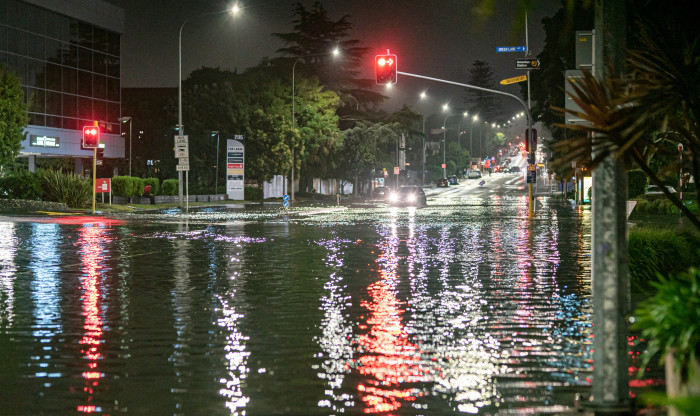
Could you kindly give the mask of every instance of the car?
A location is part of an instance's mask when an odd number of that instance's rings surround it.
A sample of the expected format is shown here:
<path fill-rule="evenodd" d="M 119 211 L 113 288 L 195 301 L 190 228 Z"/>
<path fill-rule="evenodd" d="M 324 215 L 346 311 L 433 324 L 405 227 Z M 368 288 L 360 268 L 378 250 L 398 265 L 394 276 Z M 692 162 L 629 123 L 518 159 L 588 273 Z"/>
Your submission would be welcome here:
<path fill-rule="evenodd" d="M 448 179 L 449 186 L 450 185 L 458 185 L 459 183 L 458 178 L 455 176 L 453 176 Z"/>
<path fill-rule="evenodd" d="M 397 191 L 390 193 L 387 199 L 391 206 L 412 207 L 421 207 L 427 205 L 427 199 L 423 190 L 420 186 L 408 185 L 400 186 Z"/>
<path fill-rule="evenodd" d="M 373 199 L 385 199 L 389 193 L 391 189 L 385 186 L 378 186 L 377 188 L 376 186 L 372 192 L 372 195 Z"/>
<path fill-rule="evenodd" d="M 436 186 L 439 187 L 448 187 L 449 185 L 449 183 L 448 179 L 444 178 L 440 178 L 436 183 Z"/>
<path fill-rule="evenodd" d="M 473 169 L 468 172 L 467 177 L 469 179 L 478 179 L 482 177 L 481 171 Z"/>
<path fill-rule="evenodd" d="M 647 192 L 644 194 L 649 195 L 656 195 L 663 194 L 662 190 L 659 186 L 655 185 L 650 185 L 648 188 Z M 666 186 L 666 189 L 671 193 L 676 193 L 676 191 L 673 187 L 669 186 Z"/>
<path fill-rule="evenodd" d="M 520 173 L 521 171 L 520 167 L 518 166 L 511 166 L 508 171 L 510 173 Z"/>

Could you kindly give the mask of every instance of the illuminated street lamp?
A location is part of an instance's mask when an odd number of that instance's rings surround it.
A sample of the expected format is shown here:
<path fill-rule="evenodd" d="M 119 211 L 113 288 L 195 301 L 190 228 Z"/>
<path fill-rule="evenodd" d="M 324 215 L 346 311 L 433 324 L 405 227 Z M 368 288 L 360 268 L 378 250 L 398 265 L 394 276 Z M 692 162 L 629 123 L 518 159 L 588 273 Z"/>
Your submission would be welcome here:
<path fill-rule="evenodd" d="M 178 47 L 178 132 L 178 136 L 184 136 L 184 129 L 182 115 L 182 34 L 185 24 L 197 17 L 201 17 L 207 15 L 217 14 L 229 12 L 235 15 L 240 11 L 240 7 L 236 4 L 231 7 L 231 8 L 223 10 L 205 13 L 189 17 L 181 25 L 179 30 Z M 183 197 L 182 186 L 182 171 L 178 171 L 178 195 L 179 207 L 182 208 L 182 201 Z"/>

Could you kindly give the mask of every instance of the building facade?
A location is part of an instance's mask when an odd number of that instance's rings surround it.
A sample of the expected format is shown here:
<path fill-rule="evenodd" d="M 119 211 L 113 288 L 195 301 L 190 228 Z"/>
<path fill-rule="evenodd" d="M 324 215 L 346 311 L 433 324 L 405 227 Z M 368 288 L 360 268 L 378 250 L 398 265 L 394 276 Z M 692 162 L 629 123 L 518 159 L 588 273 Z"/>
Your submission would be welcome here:
<path fill-rule="evenodd" d="M 83 173 L 83 164 L 92 157 L 92 150 L 81 150 L 82 126 L 98 124 L 101 128 L 101 142 L 105 145 L 104 158 L 125 158 L 125 141 L 120 132 L 121 99 L 120 40 L 124 27 L 124 10 L 102 0 L 0 0 L 0 64 L 4 64 L 20 78 L 27 102 L 29 120 L 26 139 L 22 143 L 19 157 L 28 157 L 30 170 L 35 170 L 37 157 L 63 157 L 76 159 L 76 173 Z"/>

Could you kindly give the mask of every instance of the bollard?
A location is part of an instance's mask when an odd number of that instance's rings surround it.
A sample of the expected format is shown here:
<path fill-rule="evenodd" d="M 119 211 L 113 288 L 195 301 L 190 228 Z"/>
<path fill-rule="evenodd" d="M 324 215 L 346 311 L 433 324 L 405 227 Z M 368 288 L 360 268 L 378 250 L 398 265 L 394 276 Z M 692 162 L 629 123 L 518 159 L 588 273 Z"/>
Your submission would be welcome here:
<path fill-rule="evenodd" d="M 340 194 L 337 193 L 336 196 L 337 200 L 337 204 L 339 207 L 340 203 Z"/>

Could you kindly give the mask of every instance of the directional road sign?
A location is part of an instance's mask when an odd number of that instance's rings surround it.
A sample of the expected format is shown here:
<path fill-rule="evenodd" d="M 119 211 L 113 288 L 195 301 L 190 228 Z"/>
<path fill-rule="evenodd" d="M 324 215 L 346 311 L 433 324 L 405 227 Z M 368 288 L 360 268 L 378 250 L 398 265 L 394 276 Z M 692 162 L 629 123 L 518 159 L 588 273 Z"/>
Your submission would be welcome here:
<path fill-rule="evenodd" d="M 502 80 L 500 82 L 501 85 L 506 85 L 519 82 L 526 81 L 527 79 L 527 75 L 523 75 L 515 77 L 514 77 Z"/>
<path fill-rule="evenodd" d="M 540 67 L 540 60 L 537 58 L 530 58 L 526 59 L 520 59 L 516 60 L 516 69 L 539 69 Z"/>

